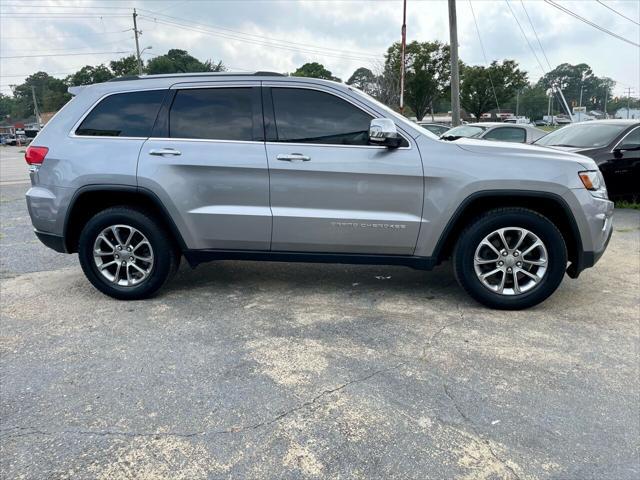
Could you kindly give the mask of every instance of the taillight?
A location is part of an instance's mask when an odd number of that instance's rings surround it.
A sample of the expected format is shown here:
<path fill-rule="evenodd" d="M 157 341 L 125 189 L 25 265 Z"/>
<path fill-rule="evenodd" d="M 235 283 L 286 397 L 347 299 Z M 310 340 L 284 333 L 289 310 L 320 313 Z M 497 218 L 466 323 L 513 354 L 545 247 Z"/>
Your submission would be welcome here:
<path fill-rule="evenodd" d="M 42 164 L 48 152 L 48 148 L 39 146 L 30 146 L 26 149 L 25 156 L 25 161 L 30 165 L 38 165 Z"/>

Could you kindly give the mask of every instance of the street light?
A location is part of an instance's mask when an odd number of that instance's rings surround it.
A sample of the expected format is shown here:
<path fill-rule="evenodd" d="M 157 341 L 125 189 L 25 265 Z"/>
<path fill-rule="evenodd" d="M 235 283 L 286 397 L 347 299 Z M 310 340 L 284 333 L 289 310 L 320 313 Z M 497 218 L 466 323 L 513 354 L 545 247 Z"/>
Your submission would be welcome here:
<path fill-rule="evenodd" d="M 141 56 L 146 50 L 149 50 L 153 48 L 152 46 L 148 46 L 144 48 L 140 53 Z"/>

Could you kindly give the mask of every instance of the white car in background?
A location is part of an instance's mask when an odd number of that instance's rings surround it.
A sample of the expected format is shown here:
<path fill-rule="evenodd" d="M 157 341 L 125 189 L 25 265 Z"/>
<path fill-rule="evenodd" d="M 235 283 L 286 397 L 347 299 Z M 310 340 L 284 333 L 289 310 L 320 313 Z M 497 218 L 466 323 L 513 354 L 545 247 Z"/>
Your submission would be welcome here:
<path fill-rule="evenodd" d="M 548 133 L 531 125 L 521 124 L 515 124 L 499 122 L 482 122 L 458 126 L 451 129 L 442 134 L 440 138 L 444 140 L 456 140 L 460 138 L 475 138 L 488 140 L 531 144 Z"/>

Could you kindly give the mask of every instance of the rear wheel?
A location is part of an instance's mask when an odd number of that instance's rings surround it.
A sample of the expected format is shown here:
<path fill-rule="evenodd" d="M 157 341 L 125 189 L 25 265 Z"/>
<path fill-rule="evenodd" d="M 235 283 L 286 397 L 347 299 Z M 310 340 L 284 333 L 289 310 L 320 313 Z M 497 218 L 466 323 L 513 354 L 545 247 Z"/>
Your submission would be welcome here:
<path fill-rule="evenodd" d="M 176 271 L 179 263 L 179 256 L 169 237 L 154 218 L 142 211 L 126 207 L 113 207 L 98 213 L 87 222 L 80 235 L 78 249 L 79 260 L 85 274 L 91 283 L 102 292 L 117 299 L 140 299 L 152 296 L 165 284 Z"/>
<path fill-rule="evenodd" d="M 567 265 L 567 252 L 562 234 L 552 222 L 545 217 L 533 211 L 519 208 L 505 208 L 491 211 L 474 221 L 463 233 L 457 243 L 453 255 L 455 276 L 459 283 L 474 299 L 492 308 L 505 309 L 524 309 L 535 305 L 543 301 L 555 291 L 561 282 Z"/>

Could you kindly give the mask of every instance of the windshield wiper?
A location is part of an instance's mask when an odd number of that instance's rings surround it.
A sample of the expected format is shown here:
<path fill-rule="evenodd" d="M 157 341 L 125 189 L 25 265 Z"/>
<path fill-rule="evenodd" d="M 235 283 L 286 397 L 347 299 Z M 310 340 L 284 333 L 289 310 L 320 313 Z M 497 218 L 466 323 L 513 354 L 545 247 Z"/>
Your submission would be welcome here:
<path fill-rule="evenodd" d="M 558 146 L 562 147 L 577 148 L 584 148 L 576 145 L 566 144 L 554 144 L 552 145 L 546 145 L 549 146 Z"/>
<path fill-rule="evenodd" d="M 462 136 L 451 135 L 441 136 L 442 141 L 443 140 L 450 141 L 454 141 L 461 138 L 465 138 Z"/>

